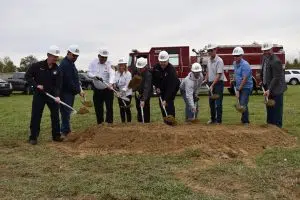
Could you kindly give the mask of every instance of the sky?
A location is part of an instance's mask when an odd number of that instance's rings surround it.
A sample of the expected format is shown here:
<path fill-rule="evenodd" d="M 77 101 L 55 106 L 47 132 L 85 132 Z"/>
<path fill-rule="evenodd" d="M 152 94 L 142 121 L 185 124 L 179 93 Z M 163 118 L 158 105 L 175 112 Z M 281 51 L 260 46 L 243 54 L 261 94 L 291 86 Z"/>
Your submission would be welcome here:
<path fill-rule="evenodd" d="M 7 1 L 1 0 L 0 23 L 0 57 L 9 56 L 18 67 L 22 57 L 33 55 L 40 59 L 46 58 L 46 52 L 50 45 L 56 45 L 60 47 L 62 56 L 66 56 L 68 45 L 75 44 L 79 45 L 81 53 L 76 63 L 77 68 L 86 70 L 90 62 L 96 58 L 100 48 L 107 48 L 111 54 L 109 58 L 115 65 L 120 57 L 127 59 L 129 53 L 133 48 L 142 51 L 149 51 L 151 47 L 185 45 L 198 49 L 202 48 L 209 43 L 224 45 L 238 44 L 250 44 L 255 41 L 259 43 L 270 42 L 283 45 L 286 53 L 286 58 L 289 60 L 300 57 L 300 0 L 294 0 L 214 0 L 210 1 L 196 0 L 153 0 L 149 1 L 141 0 L 87 0 L 81 1 L 71 0 L 11 0 Z"/>

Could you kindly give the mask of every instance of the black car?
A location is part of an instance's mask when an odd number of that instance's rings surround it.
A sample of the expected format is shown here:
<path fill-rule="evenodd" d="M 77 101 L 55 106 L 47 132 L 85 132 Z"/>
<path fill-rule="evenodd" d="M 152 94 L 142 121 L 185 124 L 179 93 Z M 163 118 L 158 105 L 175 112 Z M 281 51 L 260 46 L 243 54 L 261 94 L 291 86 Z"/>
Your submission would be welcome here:
<path fill-rule="evenodd" d="M 21 91 L 25 93 L 26 94 L 32 94 L 32 89 L 28 83 L 25 79 L 25 72 L 15 72 L 12 77 L 8 79 L 8 82 L 12 84 L 13 90 L 14 91 Z"/>
<path fill-rule="evenodd" d="M 0 95 L 9 96 L 10 96 L 13 90 L 12 89 L 12 85 L 6 81 L 2 79 L 0 79 Z"/>
<path fill-rule="evenodd" d="M 79 78 L 79 79 L 81 83 L 82 88 L 84 89 L 88 89 L 88 90 L 92 89 L 93 82 L 91 78 L 88 77 L 86 73 L 80 73 L 78 74 Z"/>

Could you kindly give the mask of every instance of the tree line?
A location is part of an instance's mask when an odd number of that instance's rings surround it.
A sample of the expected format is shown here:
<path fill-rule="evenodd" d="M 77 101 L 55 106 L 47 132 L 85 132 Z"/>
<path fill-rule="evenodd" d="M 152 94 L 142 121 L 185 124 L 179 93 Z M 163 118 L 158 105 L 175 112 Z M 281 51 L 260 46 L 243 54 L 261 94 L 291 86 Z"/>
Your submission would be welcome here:
<path fill-rule="evenodd" d="M 8 56 L 7 58 L 7 56 L 2 59 L 0 57 L 0 73 L 4 73 L 21 72 L 26 72 L 30 66 L 34 63 L 38 62 L 38 59 L 34 56 L 32 54 L 21 59 L 19 67 L 18 68 Z M 59 57 L 58 62 L 60 63 L 61 61 L 64 57 Z M 86 71 L 82 70 L 79 70 L 79 73 L 83 73 Z"/>

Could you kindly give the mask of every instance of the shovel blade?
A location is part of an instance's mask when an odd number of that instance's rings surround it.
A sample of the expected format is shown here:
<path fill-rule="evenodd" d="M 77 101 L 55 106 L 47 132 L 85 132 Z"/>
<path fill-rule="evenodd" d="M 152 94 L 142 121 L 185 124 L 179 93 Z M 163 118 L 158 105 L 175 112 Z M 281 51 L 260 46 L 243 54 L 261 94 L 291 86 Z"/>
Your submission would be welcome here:
<path fill-rule="evenodd" d="M 89 110 L 85 107 L 81 107 L 77 113 L 79 114 L 83 114 L 81 115 L 89 113 Z"/>
<path fill-rule="evenodd" d="M 166 123 L 168 125 L 173 126 L 177 125 L 177 121 L 176 120 L 172 115 L 167 115 L 169 116 L 164 117 L 164 123 Z"/>

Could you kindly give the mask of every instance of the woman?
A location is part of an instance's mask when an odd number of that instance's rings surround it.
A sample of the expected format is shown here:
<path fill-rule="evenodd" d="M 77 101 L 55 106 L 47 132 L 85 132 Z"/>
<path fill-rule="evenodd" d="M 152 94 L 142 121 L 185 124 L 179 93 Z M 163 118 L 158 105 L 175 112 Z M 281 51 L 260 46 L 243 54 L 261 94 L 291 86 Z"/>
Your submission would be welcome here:
<path fill-rule="evenodd" d="M 116 73 L 115 80 L 115 85 L 116 89 L 120 92 L 120 96 L 124 97 L 125 95 L 130 101 L 126 101 L 120 98 L 118 98 L 118 101 L 120 109 L 120 114 L 122 123 L 125 123 L 127 118 L 127 122 L 131 122 L 131 113 L 130 106 L 131 102 L 132 94 L 132 89 L 128 89 L 128 85 L 132 77 L 131 73 L 128 71 L 127 66 L 127 62 L 123 59 L 119 59 L 118 65 L 118 69 Z"/>

